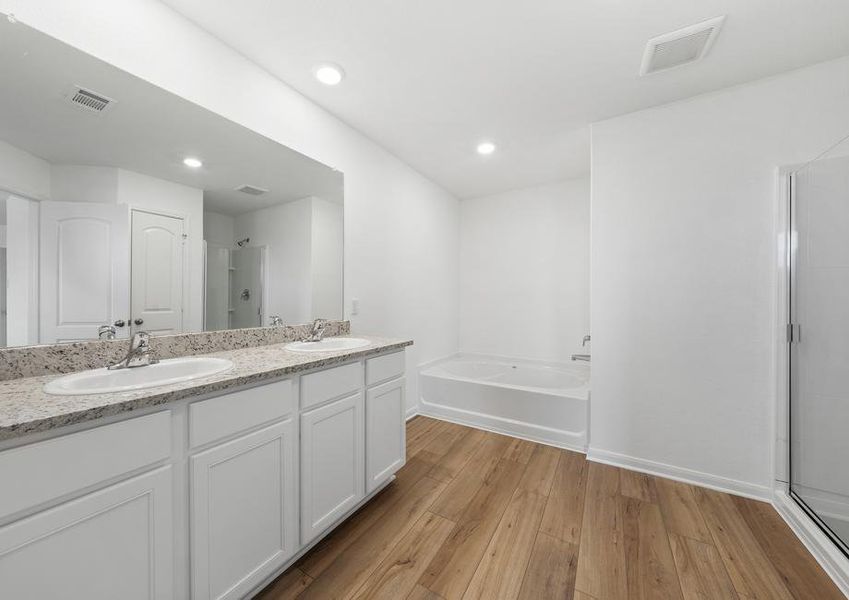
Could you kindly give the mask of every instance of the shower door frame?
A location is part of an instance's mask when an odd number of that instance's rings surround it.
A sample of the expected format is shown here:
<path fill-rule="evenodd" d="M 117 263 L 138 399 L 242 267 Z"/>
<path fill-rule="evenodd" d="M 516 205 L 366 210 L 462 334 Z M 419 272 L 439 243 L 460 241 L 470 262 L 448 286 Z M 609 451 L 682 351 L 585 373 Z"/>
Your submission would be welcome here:
<path fill-rule="evenodd" d="M 775 361 L 775 432 L 772 453 L 774 477 L 774 492 L 773 505 L 844 593 L 849 592 L 849 556 L 845 543 L 836 536 L 792 489 L 791 452 L 791 342 L 789 325 L 793 323 L 793 299 L 796 252 L 794 246 L 797 239 L 795 225 L 794 173 L 804 166 L 800 164 L 776 168 L 776 184 L 777 196 L 775 220 L 776 262 Z"/>

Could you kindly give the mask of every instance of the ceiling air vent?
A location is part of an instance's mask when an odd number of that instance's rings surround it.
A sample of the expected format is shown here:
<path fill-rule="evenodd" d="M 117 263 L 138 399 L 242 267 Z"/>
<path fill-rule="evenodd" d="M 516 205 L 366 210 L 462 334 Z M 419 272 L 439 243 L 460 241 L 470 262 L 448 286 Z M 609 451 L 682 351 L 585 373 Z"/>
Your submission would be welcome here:
<path fill-rule="evenodd" d="M 84 88 L 79 86 L 74 86 L 67 96 L 68 101 L 75 106 L 84 110 L 97 113 L 104 113 L 114 105 L 115 100 L 104 95 Z"/>
<path fill-rule="evenodd" d="M 258 196 L 266 193 L 270 190 L 246 184 L 236 188 L 235 190 L 249 195 Z"/>
<path fill-rule="evenodd" d="M 670 69 L 700 60 L 708 53 L 718 34 L 725 17 L 721 16 L 656 37 L 648 41 L 643 58 L 640 72 L 642 76 Z"/>

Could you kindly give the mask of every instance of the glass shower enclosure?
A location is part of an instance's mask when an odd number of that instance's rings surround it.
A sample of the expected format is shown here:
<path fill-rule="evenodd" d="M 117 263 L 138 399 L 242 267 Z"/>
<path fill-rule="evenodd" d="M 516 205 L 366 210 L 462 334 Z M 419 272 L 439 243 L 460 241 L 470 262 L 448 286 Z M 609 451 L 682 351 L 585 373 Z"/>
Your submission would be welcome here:
<path fill-rule="evenodd" d="M 789 494 L 848 557 L 849 553 L 849 382 L 849 143 L 843 142 L 825 155 L 795 170 L 789 177 L 789 223 L 788 250 L 789 274 L 787 339 L 789 352 Z"/>

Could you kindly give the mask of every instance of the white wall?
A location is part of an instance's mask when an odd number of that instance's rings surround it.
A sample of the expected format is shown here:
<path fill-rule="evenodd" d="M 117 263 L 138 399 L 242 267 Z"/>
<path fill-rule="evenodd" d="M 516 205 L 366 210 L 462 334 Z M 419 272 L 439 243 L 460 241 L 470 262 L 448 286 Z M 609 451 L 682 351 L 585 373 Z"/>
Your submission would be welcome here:
<path fill-rule="evenodd" d="M 569 360 L 570 354 L 581 352 L 581 340 L 589 331 L 589 228 L 590 192 L 588 179 L 578 179 L 461 201 L 460 322 L 460 347 L 462 351 L 553 361 Z"/>
<path fill-rule="evenodd" d="M 593 125 L 592 145 L 592 287 L 593 382 L 590 444 L 591 454 L 617 459 L 623 455 L 650 467 L 651 461 L 739 482 L 751 493 L 763 493 L 770 484 L 775 378 L 777 241 L 774 235 L 776 204 L 776 167 L 812 159 L 849 131 L 849 59 L 844 59 Z"/>
<path fill-rule="evenodd" d="M 112 204 L 117 202 L 119 191 L 119 169 L 112 167 L 76 165 L 51 165 L 50 172 L 50 200 L 61 202 L 86 202 L 106 204 Z"/>
<path fill-rule="evenodd" d="M 203 237 L 207 242 L 224 246 L 231 247 L 234 245 L 235 237 L 234 231 L 235 221 L 233 216 L 208 211 L 204 211 L 203 216 Z"/>
<path fill-rule="evenodd" d="M 250 247 L 268 246 L 267 259 L 269 276 L 268 295 L 269 302 L 265 312 L 266 316 L 279 315 L 285 323 L 306 323 L 312 318 L 311 305 L 312 292 L 310 262 L 311 244 L 312 198 L 299 200 L 239 215 L 235 219 L 235 239 L 250 238 Z"/>
<path fill-rule="evenodd" d="M 314 197 L 312 201 L 311 239 L 311 283 L 312 297 L 311 315 L 316 318 L 324 318 L 337 319 L 341 317 L 341 306 L 343 279 L 343 206 L 320 198 Z"/>
<path fill-rule="evenodd" d="M 10 346 L 37 344 L 39 339 L 39 283 L 38 272 L 39 256 L 39 217 L 38 202 L 10 195 L 6 200 L 7 244 L 7 334 L 6 343 Z"/>
<path fill-rule="evenodd" d="M 352 318 L 354 331 L 415 338 L 415 346 L 408 350 L 408 403 L 416 402 L 416 364 L 456 352 L 458 319 L 458 206 L 455 198 L 356 131 L 159 2 L 148 0 L 90 0 L 84 3 L 68 3 L 61 0 L 23 2 L 0 0 L 0 12 L 12 12 L 23 22 L 339 170 L 345 174 L 345 297 L 360 299 L 360 314 Z"/>
<path fill-rule="evenodd" d="M 26 197 L 39 200 L 48 198 L 50 194 L 50 164 L 39 158 L 5 142 L 0 141 L 0 189 Z"/>

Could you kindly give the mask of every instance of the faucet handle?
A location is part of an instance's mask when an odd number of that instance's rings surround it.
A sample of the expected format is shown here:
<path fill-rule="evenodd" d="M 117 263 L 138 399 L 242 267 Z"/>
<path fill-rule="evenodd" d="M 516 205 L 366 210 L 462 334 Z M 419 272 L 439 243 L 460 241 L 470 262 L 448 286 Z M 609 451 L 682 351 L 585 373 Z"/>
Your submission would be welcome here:
<path fill-rule="evenodd" d="M 582 340 L 582 347 L 585 347 L 587 343 L 591 341 L 591 337 L 588 333 L 588 335 L 585 335 Z"/>
<path fill-rule="evenodd" d="M 98 329 L 98 338 L 103 339 L 111 340 L 115 339 L 116 335 L 116 330 L 114 326 L 110 325 L 101 325 Z"/>

